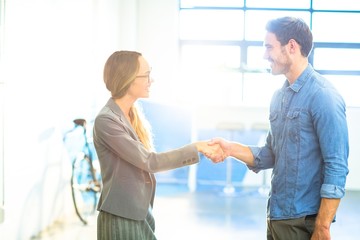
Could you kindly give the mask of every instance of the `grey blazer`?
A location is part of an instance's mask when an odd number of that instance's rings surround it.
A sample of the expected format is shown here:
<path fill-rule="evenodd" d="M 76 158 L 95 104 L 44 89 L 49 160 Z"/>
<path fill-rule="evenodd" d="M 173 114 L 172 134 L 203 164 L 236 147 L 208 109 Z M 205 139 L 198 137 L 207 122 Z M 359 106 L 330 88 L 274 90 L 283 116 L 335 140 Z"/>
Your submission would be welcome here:
<path fill-rule="evenodd" d="M 156 183 L 154 173 L 177 168 L 197 163 L 199 162 L 199 156 L 195 144 L 189 144 L 177 149 L 161 153 L 157 153 L 148 151 L 139 140 L 135 132 L 121 110 L 111 97 L 95 119 L 93 137 L 96 150 L 99 158 L 103 187 L 98 206 L 98 211 L 103 211 L 126 218 L 137 220 L 144 220 L 147 214 L 149 206 L 153 206 Z"/>

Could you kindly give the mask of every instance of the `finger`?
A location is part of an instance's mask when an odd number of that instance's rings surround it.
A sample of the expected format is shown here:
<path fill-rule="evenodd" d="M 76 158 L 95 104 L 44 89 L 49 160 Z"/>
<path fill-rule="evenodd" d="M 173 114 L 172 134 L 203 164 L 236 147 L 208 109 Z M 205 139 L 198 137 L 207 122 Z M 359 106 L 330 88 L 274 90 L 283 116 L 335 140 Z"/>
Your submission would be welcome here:
<path fill-rule="evenodd" d="M 214 145 L 218 144 L 216 139 L 212 139 L 208 141 L 208 145 L 210 146 L 214 146 Z"/>

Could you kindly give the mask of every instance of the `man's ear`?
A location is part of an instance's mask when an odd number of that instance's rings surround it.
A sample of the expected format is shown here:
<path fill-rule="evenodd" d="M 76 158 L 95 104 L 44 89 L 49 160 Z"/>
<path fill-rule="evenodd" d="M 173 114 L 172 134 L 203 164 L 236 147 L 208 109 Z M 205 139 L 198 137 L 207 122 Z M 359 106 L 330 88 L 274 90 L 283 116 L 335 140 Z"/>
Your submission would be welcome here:
<path fill-rule="evenodd" d="M 290 39 L 288 43 L 289 51 L 291 53 L 295 53 L 297 49 L 300 51 L 300 46 L 294 39 Z"/>

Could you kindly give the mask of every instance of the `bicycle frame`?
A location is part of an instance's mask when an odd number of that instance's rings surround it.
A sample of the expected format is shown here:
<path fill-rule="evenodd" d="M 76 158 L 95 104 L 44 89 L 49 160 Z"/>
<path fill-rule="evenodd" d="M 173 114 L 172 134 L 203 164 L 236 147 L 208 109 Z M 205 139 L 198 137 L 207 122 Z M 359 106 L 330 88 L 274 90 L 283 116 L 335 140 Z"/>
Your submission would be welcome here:
<path fill-rule="evenodd" d="M 71 185 L 72 197 L 75 210 L 78 217 L 85 224 L 87 224 L 87 218 L 95 212 L 98 199 L 101 189 L 101 179 L 99 165 L 94 166 L 94 162 L 97 157 L 95 149 L 92 142 L 92 138 L 88 137 L 87 132 L 87 123 L 85 119 L 74 119 L 74 128 L 66 133 L 64 138 L 64 142 L 67 147 L 71 161 L 72 170 L 71 181 L 70 180 Z"/>

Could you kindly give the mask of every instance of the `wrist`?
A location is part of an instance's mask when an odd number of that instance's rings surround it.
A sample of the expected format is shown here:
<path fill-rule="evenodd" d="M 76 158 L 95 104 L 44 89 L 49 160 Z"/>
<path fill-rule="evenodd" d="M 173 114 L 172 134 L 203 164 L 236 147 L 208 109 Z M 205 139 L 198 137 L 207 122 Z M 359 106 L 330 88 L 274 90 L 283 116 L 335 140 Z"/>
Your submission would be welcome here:
<path fill-rule="evenodd" d="M 315 222 L 315 228 L 321 230 L 326 230 L 330 229 L 330 226 L 332 224 L 324 221 L 321 221 L 321 218 L 320 220 L 318 216 Z"/>
<path fill-rule="evenodd" d="M 195 145 L 198 152 L 202 152 L 203 151 L 205 142 L 201 141 L 198 142 L 197 141 Z"/>

